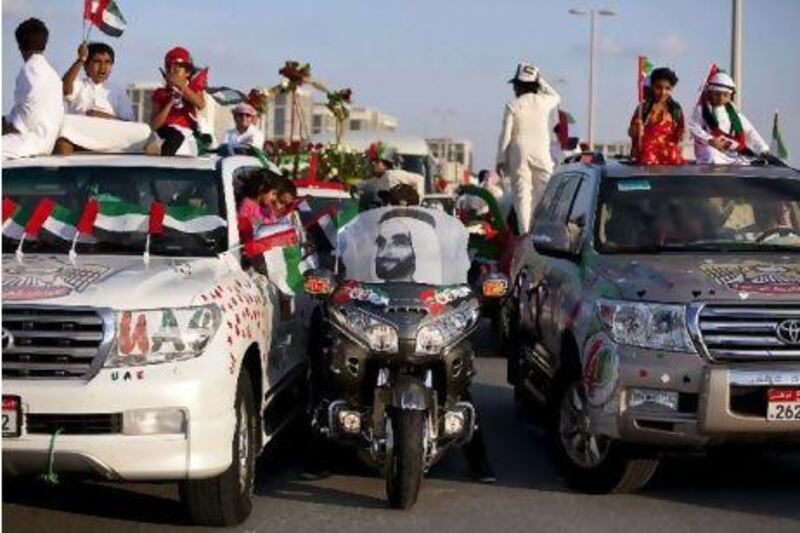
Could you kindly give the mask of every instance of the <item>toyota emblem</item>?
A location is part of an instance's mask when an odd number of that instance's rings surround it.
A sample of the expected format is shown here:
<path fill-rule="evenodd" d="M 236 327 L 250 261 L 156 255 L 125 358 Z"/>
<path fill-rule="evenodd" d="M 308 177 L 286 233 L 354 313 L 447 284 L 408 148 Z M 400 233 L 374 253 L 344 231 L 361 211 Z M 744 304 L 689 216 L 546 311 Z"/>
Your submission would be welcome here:
<path fill-rule="evenodd" d="M 779 323 L 776 328 L 776 334 L 779 340 L 785 344 L 790 345 L 800 345 L 800 319 L 788 319 L 790 320 L 785 320 Z"/>

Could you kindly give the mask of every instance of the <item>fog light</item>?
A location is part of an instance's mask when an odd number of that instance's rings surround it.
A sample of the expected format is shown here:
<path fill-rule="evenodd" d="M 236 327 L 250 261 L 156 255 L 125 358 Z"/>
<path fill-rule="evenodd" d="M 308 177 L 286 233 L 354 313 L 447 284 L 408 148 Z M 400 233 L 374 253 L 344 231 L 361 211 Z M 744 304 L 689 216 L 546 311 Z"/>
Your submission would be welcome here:
<path fill-rule="evenodd" d="M 446 435 L 455 435 L 463 432 L 465 424 L 465 417 L 463 412 L 459 411 L 449 411 L 445 413 L 444 420 L 444 430 Z"/>
<path fill-rule="evenodd" d="M 674 411 L 678 411 L 679 396 L 678 392 L 653 389 L 629 389 L 628 394 L 628 407 L 633 408 L 648 404 L 654 404 L 668 409 Z"/>
<path fill-rule="evenodd" d="M 182 434 L 186 432 L 186 417 L 183 409 L 173 408 L 166 408 L 164 409 L 145 409 L 126 411 L 123 414 L 123 433 L 128 435 Z"/>
<path fill-rule="evenodd" d="M 338 418 L 339 424 L 343 431 L 354 434 L 359 433 L 361 429 L 361 417 L 358 412 L 349 410 L 340 410 L 338 413 Z"/>

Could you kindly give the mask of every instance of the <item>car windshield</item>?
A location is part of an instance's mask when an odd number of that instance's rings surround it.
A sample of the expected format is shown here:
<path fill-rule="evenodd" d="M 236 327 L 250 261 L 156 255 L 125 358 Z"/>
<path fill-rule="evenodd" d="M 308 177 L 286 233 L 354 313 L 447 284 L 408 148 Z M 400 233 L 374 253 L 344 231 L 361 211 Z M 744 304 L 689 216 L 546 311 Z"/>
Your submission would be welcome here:
<path fill-rule="evenodd" d="M 24 251 L 35 253 L 69 253 L 78 222 L 86 211 L 87 200 L 97 200 L 97 212 L 91 236 L 81 235 L 77 247 L 78 254 L 141 254 L 144 250 L 150 210 L 154 202 L 164 205 L 163 231 L 151 238 L 150 252 L 155 255 L 180 256 L 213 256 L 227 249 L 227 225 L 220 180 L 217 172 L 210 170 L 144 167 L 73 166 L 67 167 L 33 167 L 5 169 L 2 176 L 4 212 L 3 239 L 3 253 L 13 253 L 18 245 L 23 228 L 41 203 L 51 203 L 52 209 L 37 237 L 25 237 Z"/>
<path fill-rule="evenodd" d="M 636 178 L 610 178 L 603 181 L 600 192 L 595 239 L 597 250 L 606 253 L 657 253 L 667 251 L 800 251 L 800 179 L 723 176 L 649 176 Z"/>
<path fill-rule="evenodd" d="M 364 283 L 380 283 L 397 282 L 436 285 L 462 284 L 467 282 L 467 274 L 470 264 L 468 253 L 469 234 L 459 220 L 438 210 L 415 207 L 383 207 L 363 212 L 339 232 L 338 247 L 347 279 Z"/>

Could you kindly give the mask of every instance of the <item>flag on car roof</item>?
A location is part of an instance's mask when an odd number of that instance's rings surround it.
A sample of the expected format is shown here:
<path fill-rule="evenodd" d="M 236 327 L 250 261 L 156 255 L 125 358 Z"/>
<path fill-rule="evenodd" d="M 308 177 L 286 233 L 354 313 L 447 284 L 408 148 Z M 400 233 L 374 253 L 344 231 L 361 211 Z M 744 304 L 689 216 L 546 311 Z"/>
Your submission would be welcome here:
<path fill-rule="evenodd" d="M 115 1 L 113 0 L 84 0 L 84 19 L 88 21 L 105 34 L 114 37 L 120 37 L 126 28 L 127 23 Z"/>
<path fill-rule="evenodd" d="M 268 278 L 281 292 L 287 295 L 293 295 L 303 288 L 303 279 L 301 269 L 302 254 L 299 244 L 297 230 L 289 224 L 279 224 L 271 224 L 267 234 L 248 242 L 244 246 L 245 253 L 249 258 L 254 259 L 261 256 L 265 262 Z"/>
<path fill-rule="evenodd" d="M 781 133 L 779 129 L 779 114 L 776 110 L 774 114 L 772 133 L 771 152 L 777 156 L 780 160 L 787 161 L 789 157 L 788 149 L 785 144 Z"/>

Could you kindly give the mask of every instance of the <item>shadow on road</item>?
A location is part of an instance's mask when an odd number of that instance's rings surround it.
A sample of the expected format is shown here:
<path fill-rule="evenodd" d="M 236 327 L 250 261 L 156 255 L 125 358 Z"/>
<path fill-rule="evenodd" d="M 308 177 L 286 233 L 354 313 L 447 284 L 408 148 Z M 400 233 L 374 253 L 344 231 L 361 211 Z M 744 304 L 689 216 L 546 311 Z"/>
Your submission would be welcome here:
<path fill-rule="evenodd" d="M 172 498 L 143 492 L 145 485 L 133 484 L 118 485 L 85 481 L 66 481 L 61 485 L 52 487 L 37 480 L 9 480 L 3 479 L 3 502 L 22 506 L 125 521 L 163 525 L 190 525 L 185 513 L 176 497 Z"/>

